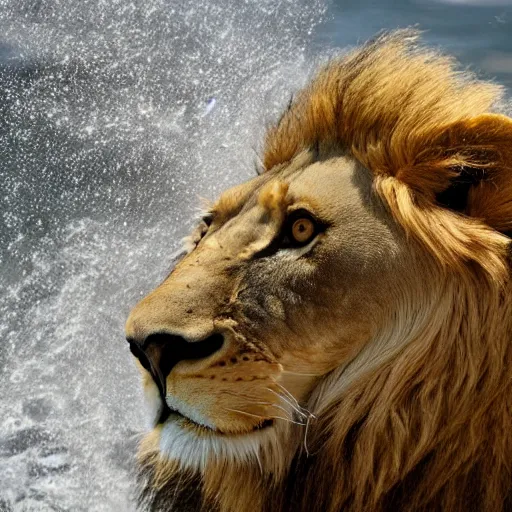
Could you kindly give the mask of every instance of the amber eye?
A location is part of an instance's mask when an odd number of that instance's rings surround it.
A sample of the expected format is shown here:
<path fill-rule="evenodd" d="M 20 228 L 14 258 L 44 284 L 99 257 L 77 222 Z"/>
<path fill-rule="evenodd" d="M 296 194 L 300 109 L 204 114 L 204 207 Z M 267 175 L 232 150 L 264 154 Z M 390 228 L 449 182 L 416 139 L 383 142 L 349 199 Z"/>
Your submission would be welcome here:
<path fill-rule="evenodd" d="M 291 227 L 291 234 L 295 242 L 300 244 L 304 244 L 310 241 L 316 232 L 316 227 L 314 222 L 309 218 L 304 217 L 298 219 L 294 221 Z"/>
<path fill-rule="evenodd" d="M 325 221 L 319 220 L 307 210 L 301 208 L 290 212 L 280 232 L 269 245 L 255 255 L 256 258 L 262 258 L 269 257 L 275 254 L 280 250 L 298 249 L 306 246 L 316 238 L 319 234 L 324 232 L 329 228 L 329 224 Z"/>

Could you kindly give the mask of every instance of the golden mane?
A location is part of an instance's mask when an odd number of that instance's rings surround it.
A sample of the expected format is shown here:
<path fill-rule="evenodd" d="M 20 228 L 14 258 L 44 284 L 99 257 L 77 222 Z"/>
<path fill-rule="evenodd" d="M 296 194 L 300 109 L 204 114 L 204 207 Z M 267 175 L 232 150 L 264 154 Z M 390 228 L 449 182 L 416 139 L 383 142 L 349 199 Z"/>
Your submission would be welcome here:
<path fill-rule="evenodd" d="M 399 224 L 434 257 L 440 273 L 417 277 L 439 288 L 439 303 L 427 329 L 406 345 L 396 357 L 363 376 L 345 390 L 336 384 L 336 372 L 313 397 L 318 423 L 310 434 L 310 450 L 318 455 L 299 459 L 288 487 L 288 499 L 303 511 L 423 511 L 512 510 L 512 289 L 510 283 L 510 234 L 512 230 L 512 121 L 503 115 L 490 113 L 502 99 L 501 87 L 476 80 L 470 73 L 456 71 L 452 60 L 417 45 L 416 31 L 399 31 L 382 35 L 344 57 L 329 62 L 306 89 L 300 92 L 274 127 L 266 135 L 263 160 L 265 171 L 285 163 L 304 150 L 327 151 L 337 148 L 352 155 L 374 174 L 374 188 Z"/>
<path fill-rule="evenodd" d="M 476 80 L 470 73 L 457 71 L 452 60 L 418 44 L 416 31 L 406 30 L 384 34 L 343 57 L 330 61 L 295 99 L 266 136 L 263 154 L 264 170 L 276 172 L 292 160 L 310 163 L 309 154 L 320 160 L 337 152 L 352 156 L 370 171 L 368 188 L 390 212 L 415 259 L 422 288 L 396 277 L 405 298 L 389 316 L 394 321 L 384 342 L 365 347 L 347 364 L 326 373 L 303 405 L 317 417 L 305 431 L 298 429 L 272 453 L 284 470 L 271 472 L 251 464 L 206 463 L 202 474 L 184 471 L 178 462 L 165 459 L 159 452 L 158 429 L 142 444 L 139 456 L 150 483 L 146 498 L 155 510 L 170 510 L 178 502 L 182 509 L 230 512 L 423 512 L 512 511 L 512 285 L 510 280 L 512 217 L 512 120 L 498 113 L 503 89 L 493 84 Z"/>
<path fill-rule="evenodd" d="M 266 134 L 263 155 L 264 170 L 268 170 L 289 161 L 302 151 L 338 148 L 352 155 L 376 175 L 375 187 L 404 228 L 414 234 L 447 265 L 460 265 L 460 256 L 476 261 L 499 280 L 507 273 L 507 266 L 496 255 L 496 242 L 483 226 L 457 222 L 457 218 L 445 210 L 433 210 L 429 223 L 415 215 L 413 204 L 427 209 L 459 178 L 464 182 L 479 183 L 480 190 L 477 199 L 471 197 L 465 213 L 484 221 L 485 225 L 503 233 L 512 232 L 512 123 L 508 117 L 488 113 L 498 106 L 503 94 L 502 87 L 475 79 L 470 73 L 457 71 L 452 59 L 418 45 L 418 31 L 401 30 L 383 34 L 347 55 L 329 62 L 305 89 L 298 94 L 276 124 Z M 461 230 L 459 241 L 454 241 L 450 224 Z"/>

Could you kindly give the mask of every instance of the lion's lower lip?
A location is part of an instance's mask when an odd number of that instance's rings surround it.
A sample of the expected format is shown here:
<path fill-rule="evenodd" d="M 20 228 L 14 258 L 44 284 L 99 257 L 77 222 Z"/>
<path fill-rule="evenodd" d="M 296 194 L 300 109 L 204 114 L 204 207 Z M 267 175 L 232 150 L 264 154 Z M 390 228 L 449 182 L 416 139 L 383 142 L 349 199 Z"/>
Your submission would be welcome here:
<path fill-rule="evenodd" d="M 177 420 L 181 420 L 195 429 L 205 432 L 228 436 L 231 435 L 237 435 L 220 431 L 205 425 L 197 423 L 190 418 L 177 411 L 172 409 L 164 402 L 161 414 L 157 423 L 162 424 L 166 423 L 168 420 L 173 418 Z M 272 419 L 265 419 L 258 425 L 252 429 L 252 432 L 259 431 L 270 427 L 274 424 Z"/>

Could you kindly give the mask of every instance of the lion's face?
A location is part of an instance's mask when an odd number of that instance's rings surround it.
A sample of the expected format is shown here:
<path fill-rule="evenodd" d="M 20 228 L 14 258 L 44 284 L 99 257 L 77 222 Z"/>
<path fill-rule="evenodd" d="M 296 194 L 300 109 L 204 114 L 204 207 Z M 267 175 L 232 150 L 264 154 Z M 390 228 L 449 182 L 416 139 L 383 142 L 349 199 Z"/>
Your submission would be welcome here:
<path fill-rule="evenodd" d="M 372 175 L 354 160 L 340 155 L 314 162 L 306 152 L 292 162 L 225 192 L 191 238 L 192 248 L 162 284 L 133 308 L 125 329 L 134 354 L 138 357 L 148 400 L 152 405 L 160 453 L 188 465 L 201 468 L 210 456 L 242 461 L 257 454 L 262 445 L 283 443 L 294 423 L 307 423 L 309 414 L 299 406 L 327 374 L 351 361 L 371 339 L 375 338 L 394 315 L 393 297 L 400 296 L 394 276 L 399 273 L 401 283 L 414 273 L 413 259 L 394 224 L 372 190 Z"/>
<path fill-rule="evenodd" d="M 385 34 L 326 66 L 294 100 L 265 137 L 261 176 L 224 193 L 190 238 L 190 250 L 162 284 L 134 308 L 126 324 L 127 337 L 142 372 L 146 394 L 153 411 L 154 430 L 144 438 L 139 451 L 144 488 L 140 500 L 149 499 L 152 509 L 188 508 L 189 497 L 199 494 L 204 510 L 304 511 L 419 510 L 508 510 L 510 495 L 510 373 L 511 347 L 512 119 L 491 111 L 500 94 L 499 88 L 454 70 L 450 60 L 416 46 L 414 31 Z"/>

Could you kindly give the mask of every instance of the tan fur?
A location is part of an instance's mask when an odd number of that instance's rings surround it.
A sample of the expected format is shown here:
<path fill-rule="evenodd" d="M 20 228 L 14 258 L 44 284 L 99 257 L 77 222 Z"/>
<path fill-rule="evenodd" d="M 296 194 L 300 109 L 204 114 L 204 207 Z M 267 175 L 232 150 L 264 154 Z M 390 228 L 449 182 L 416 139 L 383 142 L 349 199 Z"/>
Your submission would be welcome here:
<path fill-rule="evenodd" d="M 308 511 L 512 511 L 512 289 L 510 281 L 510 237 L 512 230 L 512 120 L 494 111 L 500 100 L 501 88 L 455 70 L 452 60 L 419 46 L 413 31 L 398 31 L 381 37 L 326 65 L 267 133 L 263 160 L 266 173 L 226 193 L 213 208 L 214 222 L 168 279 L 134 309 L 126 325 L 130 338 L 166 331 L 195 341 L 221 331 L 226 342 L 218 352 L 200 361 L 180 361 L 167 378 L 168 402 L 185 416 L 208 425 L 211 430 L 176 419 L 157 426 L 140 447 L 141 464 L 150 472 L 148 487 L 155 509 L 186 510 L 179 500 L 198 486 L 203 510 L 263 512 Z M 292 211 L 309 210 L 328 227 L 304 248 L 272 248 Z M 145 375 L 148 398 L 156 393 L 153 381 Z M 258 432 L 259 424 L 273 418 L 273 426 Z"/>

